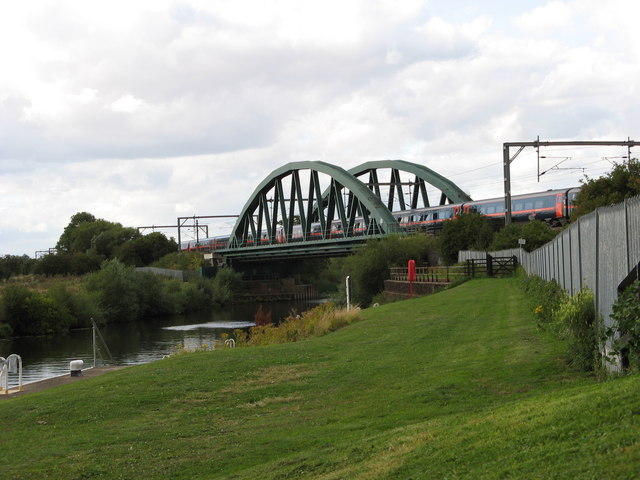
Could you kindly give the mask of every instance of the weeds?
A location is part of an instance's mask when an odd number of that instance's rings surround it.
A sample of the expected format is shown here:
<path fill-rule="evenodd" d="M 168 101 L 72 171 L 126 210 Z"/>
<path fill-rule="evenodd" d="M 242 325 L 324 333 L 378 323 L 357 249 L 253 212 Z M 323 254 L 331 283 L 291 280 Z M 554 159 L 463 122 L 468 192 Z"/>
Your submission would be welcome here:
<path fill-rule="evenodd" d="M 613 323 L 609 328 L 605 330 L 603 341 L 611 344 L 612 348 L 610 354 L 607 359 L 614 362 L 614 358 L 619 357 L 623 368 L 636 370 L 640 368 L 640 281 L 635 281 L 619 295 L 613 306 L 613 313 L 611 316 Z"/>
<path fill-rule="evenodd" d="M 596 317 L 593 293 L 588 289 L 583 289 L 572 297 L 562 290 L 556 281 L 548 282 L 534 275 L 528 275 L 521 273 L 520 278 L 522 287 L 529 299 L 530 306 L 537 320 L 537 325 L 539 329 L 550 331 L 564 339 L 567 347 L 566 358 L 568 364 L 582 371 L 592 371 L 599 368 L 600 360 L 597 346 Z"/>
<path fill-rule="evenodd" d="M 360 319 L 359 311 L 336 308 L 334 303 L 325 303 L 305 312 L 300 315 L 292 314 L 276 326 L 271 324 L 254 326 L 250 329 L 249 334 L 241 330 L 234 330 L 236 345 L 241 346 L 251 346 L 277 344 L 299 341 L 308 338 L 326 334 L 348 325 Z"/>

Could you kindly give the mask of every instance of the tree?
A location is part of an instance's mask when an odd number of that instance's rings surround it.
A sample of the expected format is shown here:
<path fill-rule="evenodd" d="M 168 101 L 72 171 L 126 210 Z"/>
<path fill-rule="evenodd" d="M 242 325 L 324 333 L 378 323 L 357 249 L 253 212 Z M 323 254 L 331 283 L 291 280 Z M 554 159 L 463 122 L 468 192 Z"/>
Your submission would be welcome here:
<path fill-rule="evenodd" d="M 581 189 L 574 202 L 575 207 L 571 217 L 572 221 L 583 215 L 587 214 L 599 207 L 612 205 L 622 202 L 626 198 L 640 195 L 640 163 L 637 158 L 633 158 L 622 163 L 614 163 L 613 169 L 608 173 L 597 179 L 591 179 L 586 176 L 584 180 L 581 180 Z"/>
<path fill-rule="evenodd" d="M 135 228 L 124 227 L 119 223 L 110 222 L 102 219 L 97 219 L 92 214 L 85 212 L 80 212 L 72 216 L 70 223 L 65 229 L 56 246 L 59 252 L 86 254 L 91 251 L 106 258 L 112 258 L 117 250 L 122 244 L 141 237 Z"/>
<path fill-rule="evenodd" d="M 169 239 L 163 234 L 159 232 L 156 232 L 134 239 L 121 245 L 115 255 L 126 264 L 140 266 L 145 266 L 157 261 L 164 256 L 177 250 L 177 244 L 173 239 Z"/>
<path fill-rule="evenodd" d="M 460 213 L 455 219 L 444 222 L 440 238 L 440 251 L 443 259 L 447 264 L 451 264 L 457 261 L 459 251 L 471 249 L 480 250 L 486 250 L 492 241 L 494 233 L 488 218 L 476 212 L 472 211 L 468 213 Z"/>
<path fill-rule="evenodd" d="M 545 222 L 538 220 L 534 220 L 526 223 L 512 223 L 506 226 L 496 233 L 494 239 L 489 248 L 491 250 L 500 250 L 514 248 L 519 248 L 518 240 L 522 238 L 527 241 L 523 247 L 525 251 L 530 252 L 552 240 L 556 234 Z"/>
<path fill-rule="evenodd" d="M 108 322 L 126 322 L 138 319 L 140 307 L 137 294 L 137 279 L 133 267 L 128 267 L 114 258 L 103 262 L 100 271 L 90 274 L 86 283 L 86 290 L 95 294 Z"/>
<path fill-rule="evenodd" d="M 96 222 L 96 217 L 87 212 L 78 212 L 72 216 L 69 223 L 64 230 L 56 245 L 57 251 L 70 252 L 75 230 L 82 224 L 88 222 Z"/>
<path fill-rule="evenodd" d="M 6 255 L 0 258 L 0 279 L 5 280 L 12 276 L 30 274 L 37 260 L 32 259 L 26 255 L 19 256 L 13 255 Z"/>
<path fill-rule="evenodd" d="M 380 239 L 369 240 L 364 246 L 358 248 L 353 255 L 344 259 L 342 281 L 346 275 L 351 276 L 353 282 L 355 302 L 364 306 L 369 305 L 373 297 L 384 289 L 384 280 L 389 278 L 389 269 L 394 266 L 406 266 L 409 259 L 413 259 L 418 264 L 426 264 L 428 255 L 432 251 L 436 249 L 436 241 L 434 237 L 416 234 L 406 237 L 401 237 L 397 235 L 393 235 Z"/>

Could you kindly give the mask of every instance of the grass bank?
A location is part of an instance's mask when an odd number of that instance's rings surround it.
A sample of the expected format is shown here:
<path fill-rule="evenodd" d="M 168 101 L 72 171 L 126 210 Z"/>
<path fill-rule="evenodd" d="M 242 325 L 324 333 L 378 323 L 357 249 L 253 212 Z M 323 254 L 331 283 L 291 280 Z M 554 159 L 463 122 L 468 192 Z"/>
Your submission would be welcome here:
<path fill-rule="evenodd" d="M 72 479 L 99 478 L 343 479 L 502 478 L 636 478 L 640 467 L 640 376 L 597 382 L 588 376 L 566 370 L 561 343 L 536 331 L 534 318 L 514 279 L 475 280 L 432 296 L 365 310 L 362 321 L 326 336 L 289 344 L 195 353 L 127 369 L 44 392 L 4 401 L 0 404 L 0 477 L 16 479 L 49 478 Z"/>

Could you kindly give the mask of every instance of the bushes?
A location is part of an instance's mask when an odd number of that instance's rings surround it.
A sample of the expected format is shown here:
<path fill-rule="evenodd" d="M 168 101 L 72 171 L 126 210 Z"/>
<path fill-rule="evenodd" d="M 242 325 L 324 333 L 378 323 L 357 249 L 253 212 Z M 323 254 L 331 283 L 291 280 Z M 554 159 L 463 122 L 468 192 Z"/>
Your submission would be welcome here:
<path fill-rule="evenodd" d="M 523 223 L 512 223 L 504 227 L 495 234 L 493 241 L 488 250 L 500 250 L 520 247 L 518 241 L 521 238 L 526 240 L 524 250 L 530 252 L 540 247 L 555 238 L 556 234 L 546 223 L 540 220 L 535 220 Z"/>
<path fill-rule="evenodd" d="M 140 309 L 139 298 L 137 291 L 136 273 L 132 267 L 127 267 L 116 259 L 105 261 L 102 265 L 100 271 L 90 274 L 85 284 L 87 291 L 95 293 L 104 316 L 110 321 L 121 322 L 136 320 Z"/>
<path fill-rule="evenodd" d="M 2 306 L 4 322 L 7 326 L 2 327 L 3 332 L 19 336 L 36 335 L 67 330 L 72 323 L 71 313 L 62 305 L 49 296 L 17 285 L 8 285 L 4 290 Z"/>
<path fill-rule="evenodd" d="M 334 303 L 324 303 L 300 315 L 290 315 L 277 326 L 273 325 L 256 326 L 251 328 L 249 338 L 243 330 L 234 330 L 237 345 L 248 345 L 253 346 L 275 344 L 299 341 L 304 339 L 329 333 L 359 320 L 359 312 L 355 310 L 337 309 Z"/>
<path fill-rule="evenodd" d="M 354 302 L 363 306 L 369 305 L 373 297 L 384 289 L 384 280 L 389 278 L 389 268 L 393 266 L 406 266 L 409 259 L 413 259 L 418 264 L 423 264 L 427 262 L 428 254 L 436 249 L 436 241 L 434 237 L 422 235 L 414 235 L 406 237 L 393 235 L 380 239 L 370 240 L 363 246 L 358 248 L 353 255 L 344 259 L 341 268 L 341 274 L 338 280 L 340 289 L 344 289 L 344 278 L 349 274 L 352 278 L 354 290 L 353 295 Z"/>
<path fill-rule="evenodd" d="M 531 276 L 522 276 L 521 283 L 524 290 L 530 299 L 530 304 L 536 316 L 538 327 L 552 332 L 562 337 L 567 344 L 566 359 L 568 364 L 582 371 L 591 371 L 599 367 L 600 361 L 598 354 L 598 340 L 595 309 L 593 293 L 589 289 L 584 289 L 572 297 L 565 293 L 555 281 L 547 282 L 532 274 Z"/>
<path fill-rule="evenodd" d="M 526 275 L 521 268 L 521 285 L 530 300 L 531 307 L 536 315 L 538 327 L 543 328 L 553 322 L 553 311 L 558 308 L 565 295 L 558 283 L 554 281 L 548 282 L 535 275 Z"/>
<path fill-rule="evenodd" d="M 582 371 L 591 371 L 599 365 L 595 319 L 595 309 L 593 293 L 589 289 L 584 289 L 572 296 L 565 295 L 554 313 L 555 320 L 567 342 L 567 360 L 569 364 Z"/>
<path fill-rule="evenodd" d="M 65 331 L 74 328 L 89 326 L 91 318 L 103 323 L 135 321 L 169 315 L 205 310 L 211 308 L 213 304 L 221 304 L 231 301 L 241 275 L 230 269 L 221 269 L 214 280 L 201 278 L 187 283 L 178 280 L 159 277 L 149 273 L 138 272 L 115 259 L 103 262 L 101 270 L 88 275 L 83 285 L 72 289 L 61 282 L 53 285 L 45 294 L 19 285 L 6 285 L 0 304 L 0 338 L 7 338 L 11 336 L 36 335 Z"/>
<path fill-rule="evenodd" d="M 223 305 L 233 301 L 234 293 L 237 290 L 242 278 L 241 274 L 229 268 L 220 268 L 217 272 L 213 280 L 212 293 L 212 302 L 215 304 Z"/>
<path fill-rule="evenodd" d="M 613 314 L 610 316 L 614 323 L 605 332 L 605 336 L 604 340 L 608 340 L 612 346 L 612 354 L 621 357 L 623 368 L 630 368 L 637 371 L 640 367 L 640 281 L 635 281 L 620 294 L 613 306 Z"/>
<path fill-rule="evenodd" d="M 440 238 L 440 252 L 445 263 L 449 265 L 457 262 L 459 250 L 486 250 L 492 240 L 494 235 L 489 218 L 473 211 L 469 213 L 461 213 L 453 220 L 444 222 Z"/>

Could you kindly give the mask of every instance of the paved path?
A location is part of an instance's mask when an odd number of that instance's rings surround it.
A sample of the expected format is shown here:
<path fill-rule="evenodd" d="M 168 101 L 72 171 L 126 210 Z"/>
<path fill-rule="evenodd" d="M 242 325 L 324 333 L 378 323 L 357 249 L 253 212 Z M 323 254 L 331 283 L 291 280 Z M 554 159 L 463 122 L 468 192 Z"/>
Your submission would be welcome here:
<path fill-rule="evenodd" d="M 118 370 L 127 367 L 121 366 L 107 366 L 101 367 L 89 368 L 82 370 L 82 376 L 72 377 L 69 374 L 39 381 L 23 385 L 23 391 L 17 391 L 17 387 L 10 388 L 10 393 L 6 394 L 0 393 L 0 400 L 7 398 L 11 398 L 29 393 L 42 391 L 56 386 L 71 383 L 85 379 L 90 378 L 112 371 Z"/>

